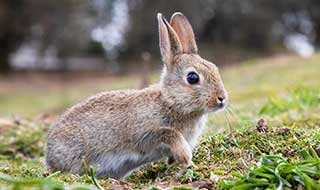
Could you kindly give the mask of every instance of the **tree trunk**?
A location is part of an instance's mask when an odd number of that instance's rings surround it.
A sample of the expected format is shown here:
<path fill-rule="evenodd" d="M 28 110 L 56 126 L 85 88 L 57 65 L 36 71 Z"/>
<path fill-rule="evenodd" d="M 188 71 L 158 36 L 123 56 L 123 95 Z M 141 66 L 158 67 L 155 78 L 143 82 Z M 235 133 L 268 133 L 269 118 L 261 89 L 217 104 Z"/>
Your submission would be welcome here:
<path fill-rule="evenodd" d="M 1 51 L 0 54 L 1 52 L 0 57 L 0 74 L 8 74 L 10 72 L 11 68 L 9 61 L 9 52 L 8 52 L 4 50 L 5 51 Z"/>
<path fill-rule="evenodd" d="M 13 48 L 12 48 L 14 43 L 13 42 L 11 39 L 14 39 L 14 35 L 13 37 L 12 34 L 8 33 L 4 33 L 0 38 L 1 45 L 0 46 L 0 74 L 8 74 L 10 71 L 11 70 L 9 58 L 11 52 Z"/>
<path fill-rule="evenodd" d="M 320 19 L 319 22 L 316 22 L 314 23 L 315 27 L 315 37 L 316 35 L 315 39 L 315 43 L 314 41 L 316 48 L 319 48 L 320 46 Z"/>

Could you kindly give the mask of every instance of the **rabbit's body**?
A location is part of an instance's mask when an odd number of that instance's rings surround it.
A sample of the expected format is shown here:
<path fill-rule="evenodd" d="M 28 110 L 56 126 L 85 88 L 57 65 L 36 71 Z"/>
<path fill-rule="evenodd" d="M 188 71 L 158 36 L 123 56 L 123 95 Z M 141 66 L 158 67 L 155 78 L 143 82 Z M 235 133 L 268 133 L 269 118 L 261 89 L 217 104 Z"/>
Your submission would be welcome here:
<path fill-rule="evenodd" d="M 152 132 L 156 131 L 160 128 L 168 128 L 180 132 L 186 140 L 191 148 L 195 146 L 201 130 L 208 115 L 200 113 L 192 113 L 186 114 L 177 112 L 173 109 L 170 110 L 169 105 L 175 107 L 161 91 L 159 86 L 153 86 L 143 90 L 114 91 L 101 93 L 88 99 L 88 100 L 73 107 L 64 114 L 58 124 L 50 130 L 49 137 L 55 141 L 47 143 L 47 161 L 51 170 L 70 171 L 73 173 L 82 173 L 82 159 L 86 160 L 87 164 L 99 166 L 97 173 L 98 176 L 106 175 L 117 178 L 122 177 L 130 171 L 143 165 L 150 162 L 156 161 L 162 158 L 172 156 L 169 147 L 163 144 L 153 145 L 142 141 L 151 141 Z"/>
<path fill-rule="evenodd" d="M 92 97 L 68 110 L 50 130 L 48 136 L 46 152 L 46 160 L 48 168 L 52 171 L 64 171 L 74 173 L 79 173 L 83 172 L 82 160 L 84 159 L 88 165 L 98 166 L 97 174 L 99 177 L 106 176 L 121 178 L 143 165 L 163 158 L 168 157 L 168 164 L 174 161 L 188 166 L 192 164 L 192 150 L 196 144 L 209 112 L 218 111 L 226 106 L 227 94 L 225 90 L 217 67 L 212 63 L 203 59 L 198 54 L 191 25 L 181 13 L 177 13 L 172 16 L 170 24 L 159 14 L 158 14 L 160 46 L 162 58 L 165 64 L 160 81 L 158 84 L 142 90 L 129 90 L 105 92 Z"/>

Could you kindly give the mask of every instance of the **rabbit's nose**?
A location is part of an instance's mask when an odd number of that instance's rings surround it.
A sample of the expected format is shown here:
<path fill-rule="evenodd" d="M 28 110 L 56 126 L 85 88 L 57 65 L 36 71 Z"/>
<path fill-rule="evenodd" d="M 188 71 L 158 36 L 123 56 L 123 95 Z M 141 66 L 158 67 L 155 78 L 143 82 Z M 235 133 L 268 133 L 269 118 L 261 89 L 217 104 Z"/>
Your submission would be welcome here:
<path fill-rule="evenodd" d="M 217 102 L 221 108 L 222 107 L 225 105 L 226 99 L 226 98 L 222 96 L 218 96 L 217 98 Z"/>
<path fill-rule="evenodd" d="M 218 98 L 217 96 L 218 102 L 224 103 L 223 102 L 225 101 L 225 97 L 223 97 L 219 96 Z"/>

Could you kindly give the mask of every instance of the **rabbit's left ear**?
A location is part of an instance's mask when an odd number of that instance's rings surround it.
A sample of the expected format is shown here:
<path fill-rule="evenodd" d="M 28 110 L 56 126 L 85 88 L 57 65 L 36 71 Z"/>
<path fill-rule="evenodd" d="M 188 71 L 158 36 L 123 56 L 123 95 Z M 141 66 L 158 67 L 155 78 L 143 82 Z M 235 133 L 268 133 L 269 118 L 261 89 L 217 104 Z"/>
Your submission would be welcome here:
<path fill-rule="evenodd" d="M 197 45 L 196 45 L 194 33 L 191 25 L 187 19 L 182 13 L 178 12 L 177 12 L 173 14 L 170 21 L 170 24 L 175 31 L 178 36 L 183 49 L 183 53 L 197 53 L 198 51 Z"/>
<path fill-rule="evenodd" d="M 166 64 L 168 69 L 170 70 L 172 69 L 174 64 L 173 60 L 174 56 L 182 53 L 182 46 L 176 33 L 169 23 L 167 21 L 162 15 L 161 13 L 158 13 L 157 18 L 158 18 L 159 30 L 159 45 L 162 58 L 163 62 Z"/>

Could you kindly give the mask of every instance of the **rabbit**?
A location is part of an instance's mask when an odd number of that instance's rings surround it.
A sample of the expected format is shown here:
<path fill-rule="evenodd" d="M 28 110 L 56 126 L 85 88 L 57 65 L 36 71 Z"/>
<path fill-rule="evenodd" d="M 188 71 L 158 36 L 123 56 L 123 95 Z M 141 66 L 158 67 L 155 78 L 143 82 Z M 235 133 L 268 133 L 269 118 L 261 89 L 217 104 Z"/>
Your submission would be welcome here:
<path fill-rule="evenodd" d="M 192 151 L 195 146 L 207 120 L 208 113 L 224 109 L 228 101 L 228 96 L 216 65 L 204 59 L 199 56 L 194 34 L 192 27 L 186 17 L 181 12 L 177 12 L 172 15 L 170 23 L 159 12 L 157 16 L 159 31 L 159 43 L 162 60 L 164 64 L 159 83 L 140 90 L 122 90 L 102 92 L 87 99 L 68 109 L 61 117 L 58 122 L 49 129 L 45 153 L 47 169 L 52 172 L 59 171 L 80 174 L 84 172 L 82 161 L 84 159 L 87 164 L 97 168 L 96 175 L 100 178 L 109 177 L 122 180 L 132 172 L 149 163 L 168 158 L 168 164 L 176 162 L 186 166 L 192 166 Z"/>

